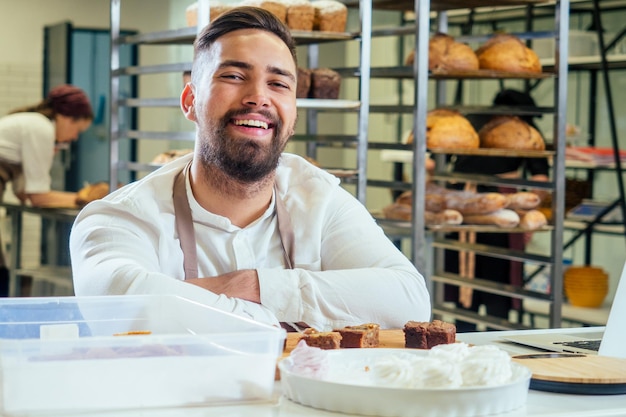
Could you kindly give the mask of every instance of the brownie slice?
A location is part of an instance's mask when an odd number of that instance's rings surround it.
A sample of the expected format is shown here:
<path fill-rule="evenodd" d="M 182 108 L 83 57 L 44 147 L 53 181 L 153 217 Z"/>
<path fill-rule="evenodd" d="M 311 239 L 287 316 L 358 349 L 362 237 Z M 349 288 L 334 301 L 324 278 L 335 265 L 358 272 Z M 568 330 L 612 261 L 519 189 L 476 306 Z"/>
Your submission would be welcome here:
<path fill-rule="evenodd" d="M 304 340 L 307 345 L 313 347 L 317 347 L 321 349 L 340 349 L 342 336 L 339 332 L 331 331 L 333 332 L 320 332 L 313 328 L 307 328 L 301 335 L 299 340 Z"/>
<path fill-rule="evenodd" d="M 373 323 L 367 323 L 362 325 L 352 326 L 347 326 L 343 328 L 334 330 L 335 332 L 339 332 L 342 337 L 340 344 L 342 348 L 373 348 L 379 346 L 379 333 L 380 325 Z"/>
<path fill-rule="evenodd" d="M 404 327 L 405 339 L 405 347 L 412 348 L 429 349 L 437 345 L 455 343 L 456 335 L 456 325 L 439 320 L 434 320 L 431 322 L 420 322 L 410 321 L 406 323 Z"/>
<path fill-rule="evenodd" d="M 404 326 L 403 330 L 405 337 L 405 347 L 409 348 L 428 349 L 428 330 L 429 322 L 425 322 L 409 321 Z"/>
<path fill-rule="evenodd" d="M 434 320 L 428 328 L 428 348 L 441 344 L 448 344 L 455 343 L 456 339 L 456 326 L 453 324 L 444 322 L 440 320 Z"/>

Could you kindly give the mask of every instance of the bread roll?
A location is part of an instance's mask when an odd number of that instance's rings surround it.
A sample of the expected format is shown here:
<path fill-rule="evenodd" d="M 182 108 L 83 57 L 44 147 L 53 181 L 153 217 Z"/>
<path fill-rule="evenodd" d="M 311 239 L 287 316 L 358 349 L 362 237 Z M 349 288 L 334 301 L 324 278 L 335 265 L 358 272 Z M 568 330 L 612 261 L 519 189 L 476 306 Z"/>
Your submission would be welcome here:
<path fill-rule="evenodd" d="M 106 196 L 109 192 L 109 184 L 105 182 L 97 182 L 99 183 L 89 184 L 85 186 L 77 192 L 76 203 L 79 206 L 83 206 L 91 202 L 102 198 Z"/>
<path fill-rule="evenodd" d="M 479 214 L 463 215 L 463 221 L 465 224 L 488 225 L 494 225 L 503 228 L 512 228 L 518 226 L 520 219 L 519 215 L 515 211 L 508 209 L 501 209 L 494 212 L 486 214 Z"/>
<path fill-rule="evenodd" d="M 519 226 L 524 229 L 529 230 L 536 230 L 548 224 L 547 219 L 543 212 L 536 210 L 530 210 L 522 216 L 520 222 Z"/>
<path fill-rule="evenodd" d="M 451 71 L 455 70 L 460 71 L 479 70 L 479 65 L 478 58 L 472 48 L 465 44 L 457 41 L 451 36 L 442 33 L 438 33 L 429 40 L 428 70 L 433 71 Z M 416 51 L 412 50 L 406 60 L 406 65 L 413 65 Z"/>
<path fill-rule="evenodd" d="M 525 43 L 515 36 L 508 34 L 496 34 L 475 51 L 478 58 L 480 69 L 494 70 L 512 72 L 519 72 L 542 73 L 542 67 L 538 57 L 534 51 L 527 47 Z"/>
<path fill-rule="evenodd" d="M 466 118 L 456 111 L 444 109 L 437 109 L 428 111 L 426 125 L 426 146 L 431 149 L 439 148 L 448 149 L 473 149 L 478 148 L 480 143 L 478 134 L 471 124 Z M 407 143 L 413 143 L 413 134 L 407 139 Z"/>
<path fill-rule="evenodd" d="M 545 143 L 542 136 L 535 128 L 516 116 L 496 116 L 489 121 L 479 130 L 480 146 L 486 148 L 494 148 L 518 150 L 534 150 L 541 151 L 545 149 Z"/>

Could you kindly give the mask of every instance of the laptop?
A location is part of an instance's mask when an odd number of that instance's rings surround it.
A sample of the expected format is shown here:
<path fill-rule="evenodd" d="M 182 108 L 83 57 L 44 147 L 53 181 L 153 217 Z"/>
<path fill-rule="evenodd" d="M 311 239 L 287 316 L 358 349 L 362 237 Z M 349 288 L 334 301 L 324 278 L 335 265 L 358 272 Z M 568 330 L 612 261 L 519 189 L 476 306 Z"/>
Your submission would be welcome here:
<path fill-rule="evenodd" d="M 626 302 L 626 264 L 625 262 L 606 325 L 603 331 L 592 331 L 580 333 L 544 334 L 540 333 L 505 336 L 500 339 L 527 346 L 555 352 L 561 352 L 576 353 L 626 358 Z"/>

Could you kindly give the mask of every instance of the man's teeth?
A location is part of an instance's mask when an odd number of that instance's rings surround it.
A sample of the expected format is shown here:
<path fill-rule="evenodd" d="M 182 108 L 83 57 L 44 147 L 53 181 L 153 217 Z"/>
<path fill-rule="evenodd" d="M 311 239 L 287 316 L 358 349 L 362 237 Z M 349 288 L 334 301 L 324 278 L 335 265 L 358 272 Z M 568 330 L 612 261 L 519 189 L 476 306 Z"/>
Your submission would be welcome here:
<path fill-rule="evenodd" d="M 234 121 L 235 125 L 243 126 L 260 127 L 264 129 L 268 129 L 268 124 L 265 122 L 257 120 L 236 120 Z"/>

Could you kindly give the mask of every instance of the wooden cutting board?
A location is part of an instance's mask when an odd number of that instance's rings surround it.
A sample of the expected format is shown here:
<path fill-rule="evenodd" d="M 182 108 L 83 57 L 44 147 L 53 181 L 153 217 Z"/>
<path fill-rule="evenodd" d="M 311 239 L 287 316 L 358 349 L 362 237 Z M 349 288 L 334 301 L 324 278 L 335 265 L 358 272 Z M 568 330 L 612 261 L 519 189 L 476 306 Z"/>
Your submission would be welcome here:
<path fill-rule="evenodd" d="M 404 348 L 405 346 L 404 332 L 400 329 L 396 329 L 392 330 L 379 330 L 379 348 Z M 298 333 L 287 333 L 286 345 L 283 353 L 283 357 L 289 356 L 290 352 L 296 347 L 300 336 Z"/>
<path fill-rule="evenodd" d="M 626 394 L 626 359 L 615 358 L 593 355 L 587 355 L 560 353 L 538 353 L 540 354 L 519 355 L 512 358 L 516 362 L 529 368 L 532 373 L 530 388 L 543 391 L 576 394 Z"/>
<path fill-rule="evenodd" d="M 615 358 L 593 355 L 564 354 L 542 353 L 540 354 L 523 355 L 513 356 L 514 361 L 531 369 L 533 379 L 558 382 L 584 384 L 588 383 L 599 384 L 626 384 L 626 359 Z"/>

